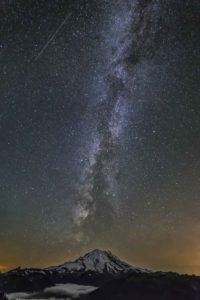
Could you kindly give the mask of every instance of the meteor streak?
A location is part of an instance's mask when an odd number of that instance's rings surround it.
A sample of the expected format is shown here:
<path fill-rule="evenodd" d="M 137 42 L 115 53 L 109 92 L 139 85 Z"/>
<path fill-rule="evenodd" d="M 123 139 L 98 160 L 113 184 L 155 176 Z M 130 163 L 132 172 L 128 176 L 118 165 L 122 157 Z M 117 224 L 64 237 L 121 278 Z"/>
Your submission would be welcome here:
<path fill-rule="evenodd" d="M 38 60 L 50 44 L 56 37 L 56 36 L 65 24 L 68 19 L 71 15 L 71 13 L 67 14 L 65 18 L 61 24 L 59 26 L 54 33 L 43 47 L 36 57 L 35 60 L 36 61 Z"/>

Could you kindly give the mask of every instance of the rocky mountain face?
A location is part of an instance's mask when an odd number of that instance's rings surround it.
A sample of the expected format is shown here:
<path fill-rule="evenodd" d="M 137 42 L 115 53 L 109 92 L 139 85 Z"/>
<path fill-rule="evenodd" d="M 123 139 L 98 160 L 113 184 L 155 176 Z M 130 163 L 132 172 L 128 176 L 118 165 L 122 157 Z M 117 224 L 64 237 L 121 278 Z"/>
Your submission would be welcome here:
<path fill-rule="evenodd" d="M 181 275 L 176 273 L 152 272 L 148 270 L 140 268 L 135 268 L 122 261 L 108 251 L 95 250 L 72 262 L 65 263 L 61 265 L 44 269 L 16 269 L 0 275 L 0 290 L 9 293 L 14 293 L 35 292 L 27 295 L 24 299 L 35 298 L 45 299 L 48 298 L 60 298 L 62 293 L 64 300 L 68 294 L 67 299 L 75 299 L 74 297 L 68 295 L 74 295 L 72 290 L 77 289 L 76 299 L 93 300 L 107 299 L 112 300 L 130 300 L 134 299 L 147 300 L 200 300 L 200 277 L 195 276 Z"/>
<path fill-rule="evenodd" d="M 91 252 L 86 254 L 85 256 L 81 257 L 73 262 L 69 262 L 59 266 L 55 267 L 50 267 L 45 270 L 61 273 L 69 272 L 73 273 L 78 271 L 79 272 L 86 272 L 107 273 L 112 274 L 114 275 L 124 271 L 125 270 L 131 268 L 131 266 L 124 262 L 120 260 L 109 251 L 108 251 L 95 250 Z"/>
<path fill-rule="evenodd" d="M 49 272 L 53 275 L 55 283 L 66 283 L 66 282 L 99 286 L 103 284 L 109 280 L 118 276 L 123 273 L 128 271 L 132 267 L 126 263 L 120 260 L 110 252 L 108 251 L 95 250 L 78 259 L 73 262 L 69 262 L 59 266 L 47 268 L 45 271 Z M 136 268 L 134 272 L 138 272 L 141 270 Z"/>
<path fill-rule="evenodd" d="M 100 286 L 112 279 L 117 277 L 131 269 L 134 273 L 146 272 L 143 269 L 135 268 L 120 260 L 109 251 L 95 250 L 91 252 L 73 262 L 65 263 L 59 266 L 51 267 L 44 269 L 15 269 L 0 275 L 0 290 L 8 292 L 35 291 L 41 290 L 47 287 L 60 283 L 68 283 L 89 284 L 95 286 Z"/>

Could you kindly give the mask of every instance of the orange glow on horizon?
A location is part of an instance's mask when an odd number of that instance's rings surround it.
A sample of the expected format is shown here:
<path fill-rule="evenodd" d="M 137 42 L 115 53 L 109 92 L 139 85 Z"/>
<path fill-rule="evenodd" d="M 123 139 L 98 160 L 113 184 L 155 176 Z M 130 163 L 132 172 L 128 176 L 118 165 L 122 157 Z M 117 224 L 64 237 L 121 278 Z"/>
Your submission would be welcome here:
<path fill-rule="evenodd" d="M 9 268 L 9 267 L 4 265 L 0 265 L 0 272 L 4 272 L 8 270 Z"/>

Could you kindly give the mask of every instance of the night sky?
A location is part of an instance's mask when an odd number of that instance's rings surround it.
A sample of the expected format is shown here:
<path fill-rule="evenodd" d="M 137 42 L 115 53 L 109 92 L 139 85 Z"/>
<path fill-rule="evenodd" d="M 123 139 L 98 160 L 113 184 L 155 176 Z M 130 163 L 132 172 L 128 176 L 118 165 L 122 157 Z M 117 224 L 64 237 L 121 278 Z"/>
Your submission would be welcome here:
<path fill-rule="evenodd" d="M 200 72 L 200 21 L 199 14 L 200 4 L 197 0 L 27 0 L 0 0 L 0 189 L 0 269 L 4 270 L 20 266 L 45 266 L 59 264 L 77 257 L 95 248 L 108 249 L 121 258 L 135 265 L 156 270 L 168 270 L 200 274 Z"/>

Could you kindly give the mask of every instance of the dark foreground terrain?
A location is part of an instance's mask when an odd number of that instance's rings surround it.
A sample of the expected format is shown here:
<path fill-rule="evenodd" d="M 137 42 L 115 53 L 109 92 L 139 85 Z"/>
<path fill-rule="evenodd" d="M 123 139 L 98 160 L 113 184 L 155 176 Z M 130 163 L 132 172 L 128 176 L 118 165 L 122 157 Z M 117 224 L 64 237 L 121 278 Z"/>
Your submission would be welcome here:
<path fill-rule="evenodd" d="M 98 300 L 108 299 L 109 300 L 200 300 L 200 277 L 185 275 L 180 275 L 176 273 L 152 272 L 148 270 L 140 268 L 135 268 L 120 260 L 109 251 L 95 250 L 72 262 L 66 263 L 62 265 L 43 269 L 16 269 L 0 275 L 0 290 L 6 293 L 9 299 L 64 299 L 68 300 L 73 299 Z"/>
<path fill-rule="evenodd" d="M 91 300 L 98 300 L 102 299 L 107 300 L 196 300 L 200 299 L 200 279 L 194 276 L 181 275 L 170 273 L 163 274 L 165 273 L 137 274 L 131 273 L 126 276 L 109 282 L 102 287 L 91 293 L 86 299 Z"/>

